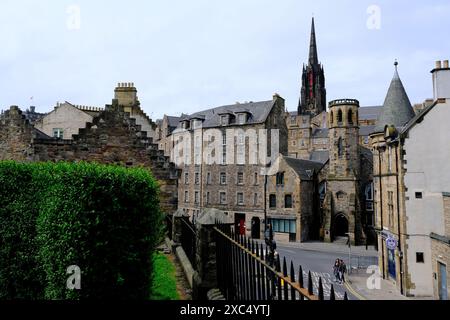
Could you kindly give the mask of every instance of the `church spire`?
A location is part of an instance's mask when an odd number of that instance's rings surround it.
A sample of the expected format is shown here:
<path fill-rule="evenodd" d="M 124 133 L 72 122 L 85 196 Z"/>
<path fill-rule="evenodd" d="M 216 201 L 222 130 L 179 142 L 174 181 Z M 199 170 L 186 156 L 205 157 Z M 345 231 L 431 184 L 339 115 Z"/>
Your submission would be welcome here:
<path fill-rule="evenodd" d="M 320 65 L 318 57 L 315 26 L 315 20 L 313 16 L 312 20 L 310 44 L 309 56 L 309 60 L 307 65 L 303 67 L 302 73 L 303 73 L 302 77 L 301 94 L 298 109 L 298 113 L 302 115 L 308 115 L 314 116 L 318 115 L 326 110 L 326 99 L 325 78 L 323 66 Z"/>
<path fill-rule="evenodd" d="M 309 64 L 312 66 L 319 64 L 318 58 L 317 47 L 315 29 L 315 21 L 313 16 L 312 21 L 312 23 L 310 41 L 310 45 L 309 60 Z"/>

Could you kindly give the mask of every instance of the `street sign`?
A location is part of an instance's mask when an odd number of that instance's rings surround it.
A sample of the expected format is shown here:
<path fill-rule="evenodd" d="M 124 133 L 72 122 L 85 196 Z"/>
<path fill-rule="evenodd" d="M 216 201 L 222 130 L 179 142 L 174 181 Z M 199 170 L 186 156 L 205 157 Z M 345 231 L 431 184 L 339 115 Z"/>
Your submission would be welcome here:
<path fill-rule="evenodd" d="M 397 240 L 391 237 L 390 237 L 386 239 L 386 245 L 389 250 L 394 250 L 396 249 L 398 244 Z"/>

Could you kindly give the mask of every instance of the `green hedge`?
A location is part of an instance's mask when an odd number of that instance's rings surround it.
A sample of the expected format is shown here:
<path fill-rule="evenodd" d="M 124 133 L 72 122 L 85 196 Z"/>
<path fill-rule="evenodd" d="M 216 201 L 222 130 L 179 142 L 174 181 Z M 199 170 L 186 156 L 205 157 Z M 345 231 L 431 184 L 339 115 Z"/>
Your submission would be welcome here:
<path fill-rule="evenodd" d="M 83 163 L 74 164 L 64 163 L 26 164 L 0 161 L 0 299 L 147 299 L 151 288 L 152 264 L 151 258 L 161 233 L 162 217 L 159 207 L 158 185 L 148 170 Z M 79 266 L 82 272 L 81 281 L 81 290 L 68 290 L 66 284 L 68 277 L 67 268 L 73 265 Z"/>

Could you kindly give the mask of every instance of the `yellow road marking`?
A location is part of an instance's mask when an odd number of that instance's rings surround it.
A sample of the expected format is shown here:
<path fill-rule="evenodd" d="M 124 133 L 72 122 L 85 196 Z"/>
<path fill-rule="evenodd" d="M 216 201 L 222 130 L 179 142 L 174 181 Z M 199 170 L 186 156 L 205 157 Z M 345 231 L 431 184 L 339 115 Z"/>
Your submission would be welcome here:
<path fill-rule="evenodd" d="M 346 281 L 345 284 L 344 284 L 348 291 L 354 295 L 357 299 L 361 300 L 366 301 L 367 299 L 354 290 Z"/>

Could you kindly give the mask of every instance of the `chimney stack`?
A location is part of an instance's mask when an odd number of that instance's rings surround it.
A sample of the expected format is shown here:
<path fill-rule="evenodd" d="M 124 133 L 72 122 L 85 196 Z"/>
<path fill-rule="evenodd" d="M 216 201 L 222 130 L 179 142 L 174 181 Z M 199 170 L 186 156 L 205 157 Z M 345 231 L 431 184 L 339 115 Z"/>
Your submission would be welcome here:
<path fill-rule="evenodd" d="M 137 94 L 137 90 L 135 87 L 134 83 L 130 82 L 125 82 L 127 83 L 119 83 L 115 90 L 115 94 L 114 99 L 118 100 L 118 104 L 124 106 L 124 107 L 128 107 L 136 105 L 138 102 Z"/>
<path fill-rule="evenodd" d="M 450 75 L 449 60 L 442 61 L 436 61 L 436 68 L 431 71 L 432 75 L 433 83 L 433 95 L 434 101 L 441 99 L 450 99 Z"/>

